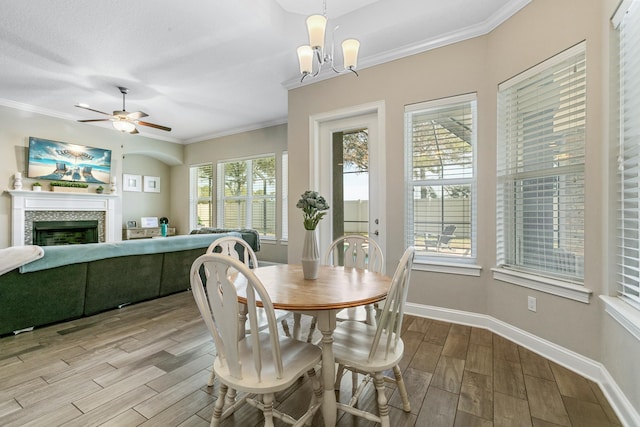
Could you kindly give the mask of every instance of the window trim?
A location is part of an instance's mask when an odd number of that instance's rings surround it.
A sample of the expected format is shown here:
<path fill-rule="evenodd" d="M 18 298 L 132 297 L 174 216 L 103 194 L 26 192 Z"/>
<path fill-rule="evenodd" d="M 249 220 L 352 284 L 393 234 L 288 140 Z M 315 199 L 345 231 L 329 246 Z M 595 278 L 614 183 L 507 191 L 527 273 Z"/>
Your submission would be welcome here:
<path fill-rule="evenodd" d="M 593 291 L 582 285 L 578 285 L 565 281 L 553 278 L 511 269 L 505 266 L 492 268 L 493 279 L 558 296 L 588 304 Z"/>
<path fill-rule="evenodd" d="M 625 70 L 624 63 L 639 59 L 636 51 L 634 55 L 627 56 L 624 47 L 625 36 L 622 30 L 631 8 L 635 7 L 634 14 L 631 19 L 636 19 L 640 12 L 640 3 L 636 0 L 623 0 L 618 7 L 611 19 L 613 26 L 618 33 L 617 41 L 618 45 L 619 65 L 618 74 L 619 93 L 618 106 L 619 132 L 617 140 L 618 164 L 615 175 L 616 182 L 619 194 L 624 195 L 625 182 L 629 185 L 624 178 L 624 168 L 626 161 L 627 150 L 630 146 L 626 139 L 624 122 L 628 120 L 624 116 L 628 113 L 625 103 L 627 89 L 625 85 L 626 81 L 624 74 Z M 629 285 L 623 278 L 626 269 L 633 269 L 638 267 L 625 262 L 627 258 L 622 251 L 627 248 L 625 243 L 618 243 L 616 247 L 616 276 L 614 280 L 614 290 L 609 291 L 616 296 L 603 296 L 599 297 L 606 303 L 605 311 L 630 332 L 640 341 L 640 302 L 637 296 L 626 295 L 624 287 Z M 628 237 L 624 231 L 627 211 L 624 206 L 628 199 L 617 195 L 615 199 L 616 210 L 614 214 L 617 226 L 616 236 L 617 242 L 624 242 Z M 640 124 L 636 117 L 632 131 L 632 135 L 640 131 Z M 630 158 L 632 163 L 640 164 L 640 154 L 635 153 Z M 637 29 L 630 30 L 637 37 L 630 41 L 633 46 L 638 36 Z M 629 112 L 633 118 L 637 116 L 637 106 L 634 111 Z M 632 145 L 631 152 L 637 150 L 637 145 Z M 640 285 L 632 289 L 636 292 L 640 291 Z M 636 212 L 635 218 L 640 216 L 640 212 Z M 638 248 L 631 246 L 630 251 Z M 640 233 L 640 228 L 635 230 Z M 635 185 L 640 181 L 636 180 Z M 629 197 L 633 200 L 634 196 Z"/>
<path fill-rule="evenodd" d="M 476 265 L 477 259 L 477 132 L 478 114 L 477 105 L 478 101 L 477 92 L 473 92 L 413 104 L 405 105 L 404 116 L 405 132 L 405 205 L 407 212 L 405 219 L 405 245 L 413 245 L 412 234 L 414 227 L 409 225 L 413 210 L 410 204 L 412 200 L 413 188 L 416 184 L 410 177 L 411 163 L 409 155 L 412 151 L 410 147 L 412 143 L 409 139 L 409 131 L 406 127 L 408 114 L 428 109 L 430 110 L 467 102 L 472 104 L 473 114 L 472 167 L 472 178 L 459 179 L 431 180 L 432 184 L 444 185 L 463 181 L 471 186 L 471 255 L 467 257 L 446 255 L 429 255 L 417 251 L 414 263 L 414 270 L 476 276 L 480 275 L 481 267 Z"/>
<path fill-rule="evenodd" d="M 286 150 L 281 153 L 281 187 L 280 198 L 282 206 L 281 209 L 281 224 L 280 241 L 285 245 L 288 241 L 288 203 L 289 199 L 288 190 L 288 151 Z"/>
<path fill-rule="evenodd" d="M 198 214 L 197 204 L 202 199 L 198 197 L 197 192 L 198 187 L 196 182 L 197 176 L 194 175 L 198 169 L 204 166 L 210 166 L 212 170 L 212 177 L 209 200 L 211 208 L 210 217 L 210 223 L 213 224 L 214 218 L 214 209 L 213 205 L 214 201 L 214 194 L 215 186 L 213 180 L 213 162 L 206 162 L 195 164 L 189 166 L 189 226 L 191 231 L 200 228 L 197 218 Z"/>
<path fill-rule="evenodd" d="M 582 302 L 588 303 L 592 292 L 584 286 L 584 273 L 579 285 L 570 279 L 564 280 L 559 277 L 549 277 L 542 271 L 529 270 L 525 267 L 500 264 L 492 270 L 494 279 L 556 295 Z M 586 40 L 581 42 L 553 56 L 498 85 L 498 104 L 500 100 L 500 92 L 511 88 L 528 79 L 546 71 L 579 54 L 584 54 L 586 59 Z M 504 254 L 507 242 L 503 242 L 503 246 L 500 246 L 500 239 L 496 239 L 496 247 L 498 262 Z M 498 141 L 497 154 L 500 155 L 500 125 L 501 127 L 499 111 L 497 115 L 498 125 Z M 586 175 L 586 163 L 582 162 L 582 171 Z M 507 213 L 503 213 L 496 211 L 497 219 L 502 215 L 510 215 Z M 497 185 L 500 186 L 500 175 L 497 173 Z M 586 187 L 583 191 L 583 197 L 586 197 Z M 502 160 L 498 157 L 497 166 Z M 496 233 L 501 232 L 497 226 Z M 539 178 L 545 175 L 534 175 Z M 585 151 L 586 149 L 586 133 L 585 135 Z M 585 237 L 583 230 L 583 245 Z M 585 96 L 585 108 L 586 106 L 586 94 Z M 568 166 L 569 171 L 573 168 Z M 498 193 L 497 199 L 501 198 Z"/>
<path fill-rule="evenodd" d="M 257 199 L 261 200 L 273 198 L 274 206 L 275 227 L 273 235 L 259 233 L 261 240 L 269 240 L 276 241 L 278 232 L 277 221 L 278 175 L 276 153 L 265 153 L 263 154 L 240 158 L 219 160 L 216 164 L 216 174 L 218 181 L 216 188 L 217 214 L 217 218 L 216 223 L 218 228 L 224 228 L 224 200 L 244 200 L 246 203 L 246 221 L 243 227 L 252 229 L 252 202 Z M 260 196 L 255 198 L 251 191 L 250 184 L 252 180 L 252 162 L 255 160 L 264 159 L 266 158 L 273 158 L 275 167 L 274 174 L 276 193 L 272 196 Z M 249 162 L 249 167 L 247 169 L 247 195 L 242 197 L 232 197 L 226 198 L 224 195 L 224 187 L 225 183 L 224 176 L 224 165 L 228 163 L 239 163 L 242 162 Z"/>

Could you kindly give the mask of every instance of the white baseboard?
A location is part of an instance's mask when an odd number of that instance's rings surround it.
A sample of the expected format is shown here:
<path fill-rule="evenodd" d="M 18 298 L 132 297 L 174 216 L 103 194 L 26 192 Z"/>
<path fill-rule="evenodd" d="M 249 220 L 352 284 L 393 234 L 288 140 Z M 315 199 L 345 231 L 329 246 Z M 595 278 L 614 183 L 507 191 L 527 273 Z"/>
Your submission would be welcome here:
<path fill-rule="evenodd" d="M 551 360 L 599 384 L 602 390 L 622 423 L 626 426 L 640 426 L 640 415 L 627 398 L 607 370 L 602 364 L 570 350 L 495 318 L 486 315 L 439 307 L 407 303 L 405 307 L 405 313 L 417 316 L 487 329 Z"/>

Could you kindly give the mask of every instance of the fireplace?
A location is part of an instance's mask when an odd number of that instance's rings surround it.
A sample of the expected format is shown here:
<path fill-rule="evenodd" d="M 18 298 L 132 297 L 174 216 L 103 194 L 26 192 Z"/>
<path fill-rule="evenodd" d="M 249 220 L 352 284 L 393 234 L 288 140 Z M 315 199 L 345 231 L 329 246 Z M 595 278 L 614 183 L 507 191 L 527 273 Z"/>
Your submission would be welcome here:
<path fill-rule="evenodd" d="M 35 221 L 33 224 L 33 244 L 40 246 L 51 246 L 77 244 L 98 243 L 98 221 Z"/>
<path fill-rule="evenodd" d="M 8 190 L 12 198 L 12 246 L 19 246 L 35 244 L 35 232 L 34 223 L 41 222 L 60 222 L 97 221 L 97 243 L 120 241 L 120 230 L 121 216 L 116 208 L 116 204 L 119 198 L 117 194 L 73 193 L 63 193 L 42 191 Z M 91 237 L 92 242 L 95 237 Z"/>

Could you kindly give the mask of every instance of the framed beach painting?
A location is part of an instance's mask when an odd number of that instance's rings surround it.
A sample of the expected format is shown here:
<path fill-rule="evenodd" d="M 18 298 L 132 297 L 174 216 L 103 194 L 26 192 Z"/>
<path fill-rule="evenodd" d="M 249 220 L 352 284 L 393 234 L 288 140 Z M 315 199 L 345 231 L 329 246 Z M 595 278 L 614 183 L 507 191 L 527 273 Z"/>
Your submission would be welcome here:
<path fill-rule="evenodd" d="M 111 162 L 111 150 L 79 145 L 33 137 L 29 137 L 29 150 L 27 174 L 29 178 L 62 181 L 84 182 L 91 184 L 106 184 L 110 182 Z"/>

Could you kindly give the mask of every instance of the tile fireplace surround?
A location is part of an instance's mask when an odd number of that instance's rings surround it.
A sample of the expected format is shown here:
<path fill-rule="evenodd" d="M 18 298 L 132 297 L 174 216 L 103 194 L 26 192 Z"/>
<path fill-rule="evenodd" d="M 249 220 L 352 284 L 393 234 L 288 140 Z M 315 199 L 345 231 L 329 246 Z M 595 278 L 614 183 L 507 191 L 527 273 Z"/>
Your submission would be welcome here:
<path fill-rule="evenodd" d="M 99 230 L 100 242 L 116 242 L 116 203 L 118 196 L 109 194 L 48 192 L 43 190 L 39 192 L 15 190 L 8 191 L 12 198 L 11 227 L 11 236 L 12 246 L 21 246 L 32 243 L 32 220 L 41 218 L 67 220 L 72 219 L 83 220 L 88 218 L 97 219 L 102 230 Z"/>

